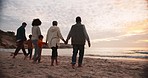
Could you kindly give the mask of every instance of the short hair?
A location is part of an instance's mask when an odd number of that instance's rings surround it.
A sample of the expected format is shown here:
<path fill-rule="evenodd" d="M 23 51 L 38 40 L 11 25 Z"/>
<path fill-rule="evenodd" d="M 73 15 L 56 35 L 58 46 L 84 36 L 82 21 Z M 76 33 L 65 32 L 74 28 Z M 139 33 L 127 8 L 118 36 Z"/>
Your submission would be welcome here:
<path fill-rule="evenodd" d="M 38 19 L 33 19 L 32 26 L 38 26 L 42 24 L 43 23 L 39 20 L 41 19 L 36 18 Z"/>
<path fill-rule="evenodd" d="M 58 22 L 57 21 L 53 21 L 52 24 L 52 25 L 56 25 L 57 27 Z"/>
<path fill-rule="evenodd" d="M 44 35 L 39 35 L 38 37 L 39 39 L 44 37 L 42 36 Z"/>
<path fill-rule="evenodd" d="M 22 25 L 27 25 L 27 23 L 25 22 L 23 22 Z"/>
<path fill-rule="evenodd" d="M 33 36 L 30 34 L 29 37 L 30 38 Z"/>
<path fill-rule="evenodd" d="M 79 17 L 76 17 L 76 21 L 77 23 L 81 22 L 81 17 L 77 16 Z"/>

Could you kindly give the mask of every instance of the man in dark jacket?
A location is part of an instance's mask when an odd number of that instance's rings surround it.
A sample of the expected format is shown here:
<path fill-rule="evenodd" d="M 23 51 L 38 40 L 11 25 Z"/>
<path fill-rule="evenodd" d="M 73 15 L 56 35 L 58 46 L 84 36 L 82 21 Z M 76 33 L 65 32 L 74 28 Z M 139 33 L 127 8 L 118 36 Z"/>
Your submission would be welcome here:
<path fill-rule="evenodd" d="M 18 53 L 20 50 L 21 48 L 26 58 L 27 54 L 24 47 L 24 41 L 26 41 L 25 28 L 27 24 L 24 22 L 23 21 L 22 26 L 20 26 L 17 30 L 16 41 L 17 39 L 16 44 L 17 42 L 17 47 L 14 54 L 13 58 L 15 58 L 15 57 Z"/>
<path fill-rule="evenodd" d="M 67 44 L 69 39 L 71 38 L 71 44 L 73 45 L 73 49 L 72 62 L 72 68 L 74 68 L 75 67 L 77 55 L 78 51 L 79 51 L 78 68 L 79 67 L 81 67 L 83 59 L 84 53 L 84 49 L 85 41 L 87 40 L 89 48 L 91 46 L 88 34 L 87 33 L 84 25 L 82 24 L 81 23 L 81 18 L 80 17 L 76 17 L 76 24 L 72 26 L 70 31 L 68 35 L 66 40 L 66 44 Z"/>

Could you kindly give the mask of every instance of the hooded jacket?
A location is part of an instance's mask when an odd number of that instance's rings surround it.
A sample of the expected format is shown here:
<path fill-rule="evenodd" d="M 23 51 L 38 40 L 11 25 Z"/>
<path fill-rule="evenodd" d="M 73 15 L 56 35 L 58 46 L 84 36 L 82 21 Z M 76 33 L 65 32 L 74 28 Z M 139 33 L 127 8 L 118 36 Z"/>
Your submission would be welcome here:
<path fill-rule="evenodd" d="M 59 27 L 55 26 L 51 26 L 48 30 L 46 38 L 46 42 L 48 42 L 48 46 L 51 48 L 52 47 L 60 46 L 60 39 L 64 39 L 63 38 L 60 31 Z"/>

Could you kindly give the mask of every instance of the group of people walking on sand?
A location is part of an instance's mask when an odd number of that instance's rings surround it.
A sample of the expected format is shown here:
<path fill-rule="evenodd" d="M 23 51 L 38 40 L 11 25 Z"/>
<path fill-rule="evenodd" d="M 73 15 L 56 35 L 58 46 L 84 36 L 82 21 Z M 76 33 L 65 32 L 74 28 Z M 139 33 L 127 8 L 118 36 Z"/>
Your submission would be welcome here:
<path fill-rule="evenodd" d="M 27 25 L 27 23 L 23 22 L 21 26 L 17 29 L 16 39 L 17 47 L 14 53 L 13 58 L 15 58 L 19 51 L 22 49 L 23 52 L 25 56 L 24 60 L 29 55 L 30 55 L 29 57 L 30 59 L 33 59 L 33 63 L 37 63 L 36 62 L 40 63 L 41 58 L 42 48 L 43 44 L 47 44 L 49 48 L 53 49 L 52 50 L 51 61 L 51 66 L 54 66 L 54 60 L 58 66 L 58 64 L 57 60 L 58 54 L 57 50 L 60 44 L 60 39 L 66 44 L 68 44 L 69 39 L 71 39 L 71 43 L 73 47 L 72 62 L 71 61 L 72 67 L 73 68 L 75 68 L 76 60 L 78 51 L 79 51 L 78 66 L 79 67 L 83 66 L 82 65 L 83 58 L 84 54 L 84 49 L 85 41 L 87 40 L 89 48 L 91 46 L 89 37 L 86 30 L 84 25 L 82 24 L 81 23 L 81 17 L 77 16 L 79 17 L 76 17 L 76 24 L 72 25 L 71 29 L 70 30 L 66 40 L 65 41 L 61 33 L 60 28 L 56 25 L 58 25 L 58 23 L 57 21 L 53 21 L 52 24 L 52 26 L 48 29 L 46 37 L 46 42 L 43 42 L 43 35 L 41 35 L 40 27 L 39 26 L 43 23 L 39 20 L 41 19 L 34 19 L 32 22 L 32 35 L 29 35 L 29 39 L 27 40 L 25 33 L 25 28 Z M 27 43 L 28 45 L 28 52 L 27 54 L 24 47 L 24 43 Z M 32 58 L 32 54 L 33 48 L 34 46 L 34 53 L 33 58 Z"/>

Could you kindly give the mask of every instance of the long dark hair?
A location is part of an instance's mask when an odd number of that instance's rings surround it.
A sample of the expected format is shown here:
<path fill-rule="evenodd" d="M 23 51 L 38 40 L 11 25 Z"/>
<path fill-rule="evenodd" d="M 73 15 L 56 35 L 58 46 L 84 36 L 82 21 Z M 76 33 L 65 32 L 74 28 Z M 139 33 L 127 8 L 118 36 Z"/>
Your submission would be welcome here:
<path fill-rule="evenodd" d="M 42 24 L 43 23 L 39 20 L 41 19 L 36 18 L 38 19 L 33 19 L 32 26 L 38 26 Z"/>

